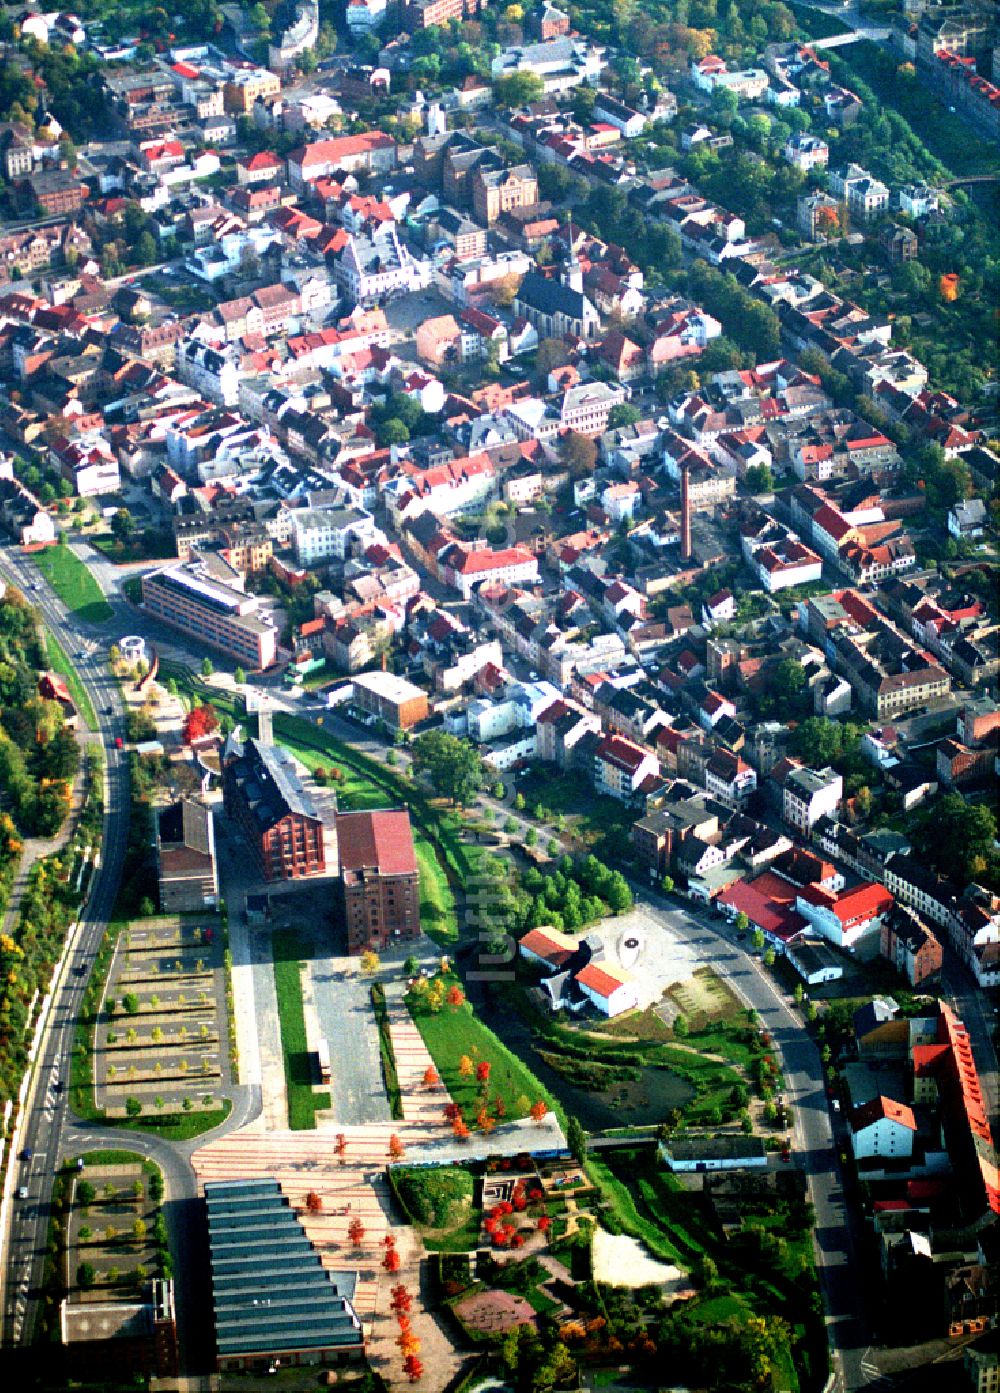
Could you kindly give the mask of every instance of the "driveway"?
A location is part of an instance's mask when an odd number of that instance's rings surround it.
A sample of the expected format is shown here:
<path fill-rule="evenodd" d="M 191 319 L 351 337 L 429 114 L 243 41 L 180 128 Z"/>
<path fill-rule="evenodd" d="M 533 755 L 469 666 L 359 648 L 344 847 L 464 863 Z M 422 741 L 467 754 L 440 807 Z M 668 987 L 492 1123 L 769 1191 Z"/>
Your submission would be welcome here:
<path fill-rule="evenodd" d="M 391 1114 L 383 1083 L 378 1037 L 370 997 L 371 979 L 361 973 L 358 958 L 319 955 L 309 959 L 303 985 L 313 1008 L 318 1029 L 328 1042 L 331 1060 L 331 1117 L 339 1126 L 390 1122 Z"/>

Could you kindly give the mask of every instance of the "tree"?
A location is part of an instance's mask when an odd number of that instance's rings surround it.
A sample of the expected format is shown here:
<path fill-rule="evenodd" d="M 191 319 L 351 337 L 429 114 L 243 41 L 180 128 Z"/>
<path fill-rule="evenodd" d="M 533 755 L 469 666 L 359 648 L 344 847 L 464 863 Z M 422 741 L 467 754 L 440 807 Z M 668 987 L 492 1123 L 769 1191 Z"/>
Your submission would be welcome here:
<path fill-rule="evenodd" d="M 765 940 L 765 936 L 763 932 L 760 928 L 756 928 L 753 933 L 751 940 L 752 946 L 755 952 L 759 952 L 764 948 Z"/>
<path fill-rule="evenodd" d="M 353 1246 L 357 1247 L 361 1245 L 364 1239 L 366 1231 L 362 1222 L 359 1217 L 354 1217 L 351 1221 L 348 1228 L 348 1237 Z"/>
<path fill-rule="evenodd" d="M 137 1242 L 141 1242 L 145 1239 L 147 1232 L 147 1227 L 144 1221 L 140 1218 L 136 1218 L 133 1222 L 132 1227 L 132 1233 L 133 1239 Z"/>
<path fill-rule="evenodd" d="M 674 1021 L 672 1029 L 676 1038 L 681 1039 L 687 1038 L 689 1031 L 689 1027 L 685 1017 L 679 1014 Z"/>
<path fill-rule="evenodd" d="M 440 1081 L 438 1073 L 434 1066 L 430 1064 L 425 1071 L 423 1077 L 423 1082 L 426 1087 L 433 1088 L 437 1086 Z"/>
<path fill-rule="evenodd" d="M 489 1079 L 492 1066 L 489 1061 L 484 1059 L 478 1062 L 475 1069 L 475 1076 L 477 1083 L 484 1086 L 488 1084 Z"/>
<path fill-rule="evenodd" d="M 424 1369 L 421 1361 L 414 1352 L 406 1356 L 403 1362 L 403 1370 L 410 1382 L 415 1383 L 419 1382 L 423 1375 Z"/>
<path fill-rule="evenodd" d="M 448 990 L 446 999 L 448 1004 L 454 1011 L 463 1005 L 465 1001 L 465 994 L 457 984 L 453 984 Z"/>
<path fill-rule="evenodd" d="M 420 735 L 413 745 L 413 769 L 419 774 L 426 775 L 438 796 L 449 798 L 455 806 L 465 806 L 483 786 L 484 770 L 480 755 L 470 742 L 439 730 Z"/>
<path fill-rule="evenodd" d="M 746 471 L 745 481 L 750 492 L 754 494 L 769 493 L 773 492 L 775 485 L 774 474 L 767 464 L 750 466 Z"/>
<path fill-rule="evenodd" d="M 119 508 L 115 513 L 111 523 L 111 530 L 114 537 L 122 543 L 126 543 L 135 532 L 135 521 L 130 512 L 123 508 Z"/>
<path fill-rule="evenodd" d="M 218 715 L 211 704 L 205 703 L 192 709 L 185 718 L 183 729 L 183 738 L 186 744 L 190 745 L 217 730 L 219 725 Z"/>
<path fill-rule="evenodd" d="M 542 338 L 539 343 L 535 356 L 535 374 L 541 384 L 545 384 L 550 373 L 566 365 L 569 360 L 568 350 L 561 339 L 551 338 Z"/>
<path fill-rule="evenodd" d="M 360 957 L 359 962 L 362 973 L 369 976 L 378 971 L 380 964 L 380 959 L 378 954 L 372 950 L 366 950 Z"/>
<path fill-rule="evenodd" d="M 323 1207 L 323 1201 L 321 1196 L 315 1191 L 310 1190 L 307 1194 L 305 1201 L 307 1212 L 314 1215 L 322 1213 Z"/>
<path fill-rule="evenodd" d="M 475 1066 L 473 1061 L 469 1055 L 463 1054 L 460 1058 L 458 1068 L 461 1077 L 471 1077 L 475 1071 Z"/>
<path fill-rule="evenodd" d="M 234 672 L 234 683 L 238 686 L 243 686 L 246 682 L 246 675 L 245 671 L 242 667 L 237 666 Z"/>
<path fill-rule="evenodd" d="M 763 957 L 764 965 L 770 968 L 774 966 L 775 960 L 775 951 L 773 947 L 768 947 L 765 951 Z"/>
<path fill-rule="evenodd" d="M 388 1151 L 390 1159 L 397 1161 L 401 1160 L 405 1155 L 405 1146 L 399 1135 L 394 1133 L 390 1137 L 388 1145 Z"/>
<path fill-rule="evenodd" d="M 640 410 L 630 402 L 621 402 L 613 405 L 608 418 L 608 429 L 611 430 L 636 424 L 643 418 Z"/>
<path fill-rule="evenodd" d="M 409 978 L 415 977 L 419 971 L 419 961 L 412 953 L 406 957 L 402 966 L 402 972 L 404 977 Z"/>
<path fill-rule="evenodd" d="M 386 1251 L 382 1264 L 385 1270 L 390 1273 L 397 1273 L 401 1265 L 401 1261 L 400 1256 L 397 1250 L 393 1248 Z"/>
<path fill-rule="evenodd" d="M 201 674 L 204 679 L 210 677 L 215 673 L 214 664 L 210 658 L 206 656 L 203 660 L 201 666 Z"/>
<path fill-rule="evenodd" d="M 535 1123 L 540 1124 L 544 1119 L 548 1113 L 547 1103 L 540 1099 L 534 1102 L 531 1106 L 529 1114 L 531 1118 Z"/>
<path fill-rule="evenodd" d="M 568 469 L 572 478 L 577 479 L 588 477 L 594 473 L 598 454 L 596 442 L 589 437 L 579 432 L 571 430 L 565 433 L 559 443 L 559 452 L 561 460 Z"/>
<path fill-rule="evenodd" d="M 675 883 L 673 879 L 670 875 L 665 875 L 661 881 L 660 888 L 664 894 L 671 894 L 675 888 Z"/>
<path fill-rule="evenodd" d="M 494 82 L 494 96 L 498 106 L 512 108 L 521 107 L 540 100 L 544 94 L 544 82 L 536 73 L 526 71 L 513 73 Z"/>
<path fill-rule="evenodd" d="M 92 1264 L 88 1262 L 83 1262 L 78 1265 L 76 1275 L 77 1285 L 84 1290 L 92 1288 L 96 1279 L 96 1273 Z"/>
<path fill-rule="evenodd" d="M 142 1104 L 140 1100 L 133 1096 L 126 1098 L 125 1107 L 126 1115 L 131 1119 L 138 1118 L 142 1112 Z"/>
<path fill-rule="evenodd" d="M 95 1188 L 91 1182 L 83 1180 L 76 1187 L 76 1197 L 82 1209 L 86 1209 L 92 1203 L 96 1197 L 96 1192 Z"/>

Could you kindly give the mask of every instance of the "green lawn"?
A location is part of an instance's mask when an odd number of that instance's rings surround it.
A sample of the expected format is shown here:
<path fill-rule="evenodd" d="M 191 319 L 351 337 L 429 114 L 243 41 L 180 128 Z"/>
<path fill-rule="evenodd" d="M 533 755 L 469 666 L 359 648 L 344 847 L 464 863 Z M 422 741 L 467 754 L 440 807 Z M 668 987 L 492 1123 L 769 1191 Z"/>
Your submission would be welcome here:
<path fill-rule="evenodd" d="M 45 631 L 45 643 L 47 659 L 50 668 L 64 677 L 72 700 L 82 720 L 92 730 L 97 730 L 98 719 L 92 702 L 76 670 L 65 651 L 51 632 Z"/>
<path fill-rule="evenodd" d="M 275 930 L 272 940 L 274 972 L 286 1083 L 289 1125 L 292 1130 L 314 1129 L 317 1098 L 314 1092 L 311 1059 L 308 1050 L 303 1008 L 301 977 L 301 960 L 309 956 L 310 948 L 295 930 Z"/>
<path fill-rule="evenodd" d="M 420 915 L 422 928 L 438 942 L 445 943 L 456 940 L 458 932 L 455 899 L 452 888 L 431 844 L 419 834 L 414 839 L 415 851 L 420 877 Z"/>
<path fill-rule="evenodd" d="M 57 545 L 34 553 L 34 561 L 55 592 L 74 616 L 88 623 L 102 624 L 113 618 L 113 611 L 105 599 L 97 582 L 86 566 L 67 545 Z"/>
<path fill-rule="evenodd" d="M 472 1126 L 481 1105 L 479 1086 L 474 1077 L 462 1077 L 458 1064 L 464 1054 L 476 1063 L 486 1059 L 492 1066 L 489 1082 L 489 1098 L 503 1097 L 509 1118 L 526 1116 L 525 1098 L 531 1104 L 541 1097 L 552 1110 L 557 1110 L 554 1101 L 530 1071 L 474 1014 L 468 1002 L 457 1008 L 444 1005 L 439 1013 L 432 1013 L 418 993 L 410 992 L 407 998 L 407 1004 L 444 1084 L 453 1099 L 460 1107 L 466 1122 Z M 458 982 L 458 978 L 450 975 L 446 979 L 449 986 Z"/>

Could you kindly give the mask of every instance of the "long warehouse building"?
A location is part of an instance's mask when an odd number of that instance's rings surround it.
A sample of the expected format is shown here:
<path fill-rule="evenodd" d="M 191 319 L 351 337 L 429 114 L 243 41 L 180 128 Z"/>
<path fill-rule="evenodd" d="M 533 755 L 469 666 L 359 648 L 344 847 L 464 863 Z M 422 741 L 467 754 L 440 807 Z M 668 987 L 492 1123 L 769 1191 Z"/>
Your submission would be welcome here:
<path fill-rule="evenodd" d="M 242 590 L 242 577 L 220 557 L 196 553 L 191 560 L 166 566 L 142 576 L 142 604 L 147 613 L 186 635 L 229 656 L 250 670 L 261 670 L 271 665 L 277 657 L 278 632 L 268 615 L 261 612 L 259 598 Z"/>

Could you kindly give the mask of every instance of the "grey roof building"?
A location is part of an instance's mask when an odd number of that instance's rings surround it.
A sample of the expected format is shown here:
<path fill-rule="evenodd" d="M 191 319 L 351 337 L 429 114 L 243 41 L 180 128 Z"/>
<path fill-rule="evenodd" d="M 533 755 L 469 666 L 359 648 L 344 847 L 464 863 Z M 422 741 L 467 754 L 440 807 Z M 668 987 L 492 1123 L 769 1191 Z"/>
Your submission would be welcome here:
<path fill-rule="evenodd" d="M 219 1370 L 266 1368 L 277 1359 L 291 1364 L 339 1363 L 364 1354 L 364 1333 L 353 1304 L 358 1277 L 354 1271 L 328 1271 L 275 1178 L 253 1180 L 207 1182 L 205 1188 L 218 1365 Z"/>

